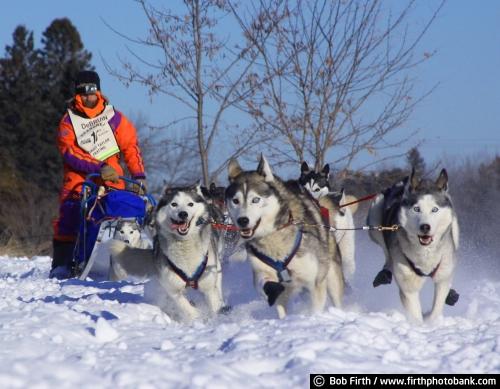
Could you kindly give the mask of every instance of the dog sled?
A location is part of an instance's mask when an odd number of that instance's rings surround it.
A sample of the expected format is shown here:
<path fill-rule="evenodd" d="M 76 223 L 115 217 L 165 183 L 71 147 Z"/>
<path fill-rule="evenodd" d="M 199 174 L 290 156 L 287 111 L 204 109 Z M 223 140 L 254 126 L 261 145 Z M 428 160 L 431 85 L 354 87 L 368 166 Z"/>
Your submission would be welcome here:
<path fill-rule="evenodd" d="M 110 187 L 97 185 L 92 179 L 98 176 L 98 174 L 90 174 L 82 185 L 82 194 L 79 232 L 74 252 L 74 274 L 78 279 L 83 280 L 90 274 L 109 274 L 109 255 L 102 245 L 107 240 L 115 238 L 119 227 L 126 223 L 136 225 L 141 240 L 149 240 L 145 233 L 144 228 L 149 214 L 155 206 L 155 199 L 149 194 L 140 195 L 130 190 L 121 190 Z M 140 182 L 124 177 L 120 177 L 122 181 L 134 185 L 140 186 Z M 97 259 L 107 255 L 104 261 Z"/>

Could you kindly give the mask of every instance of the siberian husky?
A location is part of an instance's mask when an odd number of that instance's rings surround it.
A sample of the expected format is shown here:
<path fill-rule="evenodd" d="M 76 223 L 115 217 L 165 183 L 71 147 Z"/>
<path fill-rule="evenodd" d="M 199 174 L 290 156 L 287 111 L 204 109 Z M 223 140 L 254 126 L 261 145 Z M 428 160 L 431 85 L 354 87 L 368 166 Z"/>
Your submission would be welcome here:
<path fill-rule="evenodd" d="M 368 214 L 368 225 L 399 225 L 398 231 L 370 231 L 371 239 L 383 248 L 386 258 L 386 263 L 374 282 L 379 278 L 380 283 L 389 283 L 393 272 L 400 291 L 400 297 L 410 319 L 417 322 L 423 322 L 419 293 L 426 279 L 430 278 L 435 284 L 434 302 L 429 317 L 430 321 L 440 317 L 445 303 L 452 305 L 458 300 L 458 294 L 450 288 L 456 263 L 455 253 L 459 244 L 459 229 L 457 219 L 448 190 L 448 176 L 444 168 L 435 182 L 427 180 L 418 180 L 414 173 L 377 196 L 372 204 Z"/>
<path fill-rule="evenodd" d="M 266 159 L 262 156 L 256 171 L 243 171 L 236 160 L 232 160 L 229 165 L 229 185 L 225 192 L 226 205 L 233 221 L 240 229 L 240 236 L 245 242 L 249 258 L 253 271 L 255 288 L 262 291 L 270 306 L 275 304 L 279 318 L 285 317 L 287 302 L 292 294 L 305 288 L 309 292 L 311 311 L 320 311 L 324 308 L 328 291 L 337 308 L 341 306 L 344 288 L 344 281 L 341 268 L 335 254 L 336 247 L 334 239 L 330 237 L 328 230 L 321 227 L 322 221 L 320 211 L 306 191 L 298 185 L 297 181 L 284 182 L 273 173 Z"/>
<path fill-rule="evenodd" d="M 113 238 L 114 239 L 122 241 L 128 244 L 132 247 L 139 248 L 151 248 L 151 243 L 150 245 L 149 239 L 143 239 L 141 232 L 141 228 L 136 220 L 131 220 L 123 219 L 125 220 L 120 220 L 117 224 Z"/>
<path fill-rule="evenodd" d="M 307 190 L 316 201 L 321 210 L 323 216 L 328 225 L 338 229 L 334 234 L 338 247 L 338 253 L 341 257 L 342 269 L 346 278 L 351 278 L 355 271 L 355 236 L 353 215 L 357 209 L 357 203 L 344 207 L 339 206 L 355 201 L 356 197 L 349 195 L 345 195 L 343 188 L 340 192 L 332 192 L 329 183 L 329 166 L 327 163 L 319 173 L 310 169 L 307 163 L 303 162 L 301 166 L 301 174 L 298 182 Z"/>
<path fill-rule="evenodd" d="M 183 317 L 187 321 L 192 321 L 200 317 L 201 311 L 193 306 L 186 295 L 187 288 L 197 289 L 203 294 L 212 313 L 219 312 L 224 307 L 221 286 L 222 278 L 220 259 L 221 244 L 219 233 L 213 229 L 210 221 L 217 217 L 217 212 L 212 205 L 208 204 L 201 191 L 199 186 L 189 187 L 166 188 L 153 214 L 154 248 L 150 250 L 144 250 L 132 248 L 123 242 L 115 240 L 111 245 L 112 258 L 128 275 L 140 277 L 152 277 L 158 280 L 166 293 L 168 299 L 175 304 Z"/>

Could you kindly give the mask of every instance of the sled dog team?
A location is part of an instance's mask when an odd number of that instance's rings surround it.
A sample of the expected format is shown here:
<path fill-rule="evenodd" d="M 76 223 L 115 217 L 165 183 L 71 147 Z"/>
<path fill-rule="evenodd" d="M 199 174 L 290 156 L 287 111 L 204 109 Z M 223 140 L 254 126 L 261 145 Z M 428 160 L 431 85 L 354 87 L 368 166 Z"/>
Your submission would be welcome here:
<path fill-rule="evenodd" d="M 274 174 L 266 159 L 262 156 L 256 170 L 243 170 L 235 159 L 228 166 L 229 184 L 224 193 L 224 203 L 220 202 L 222 194 L 213 188 L 208 190 L 199 186 L 167 188 L 153 212 L 148 228 L 153 238 L 153 248 L 138 247 L 126 238 L 125 228 L 120 229 L 125 237 L 111 241 L 111 279 L 122 279 L 128 275 L 155 278 L 186 321 L 193 321 L 201 315 L 200 309 L 192 304 L 186 292 L 191 288 L 202 293 L 212 314 L 228 310 L 223 301 L 221 260 L 224 246 L 224 235 L 229 228 L 235 233 L 240 247 L 244 247 L 253 272 L 254 285 L 271 306 L 275 306 L 279 318 L 285 318 L 290 297 L 304 289 L 308 292 L 310 311 L 321 312 L 329 298 L 335 307 L 342 308 L 345 281 L 355 272 L 353 215 L 358 204 L 341 207 L 356 200 L 351 196 L 329 191 L 327 164 L 321 172 L 314 172 L 303 162 L 299 180 L 284 181 Z M 458 297 L 451 284 L 456 262 L 455 253 L 458 247 L 459 235 L 458 223 L 448 191 L 448 177 L 444 168 L 436 181 L 422 180 L 413 174 L 377 195 L 369 209 L 367 221 L 370 226 L 399 226 L 396 231 L 369 230 L 370 238 L 381 247 L 385 255 L 384 267 L 375 278 L 374 286 L 391 283 L 393 275 L 399 289 L 400 297 L 410 321 L 423 322 L 419 293 L 426 279 L 430 278 L 435 284 L 434 303 L 428 319 L 433 320 L 441 315 L 445 303 L 453 305 Z M 228 213 L 231 223 L 225 218 Z"/>

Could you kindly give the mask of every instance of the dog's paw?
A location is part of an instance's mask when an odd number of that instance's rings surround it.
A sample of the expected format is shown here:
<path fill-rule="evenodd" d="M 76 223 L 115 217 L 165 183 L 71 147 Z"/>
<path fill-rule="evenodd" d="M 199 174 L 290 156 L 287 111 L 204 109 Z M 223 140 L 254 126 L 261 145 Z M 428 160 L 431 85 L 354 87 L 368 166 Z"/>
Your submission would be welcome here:
<path fill-rule="evenodd" d="M 265 293 L 268 299 L 268 302 L 269 306 L 273 306 L 276 300 L 283 291 L 284 291 L 285 288 L 281 283 L 269 281 L 263 285 L 264 294 Z"/>
<path fill-rule="evenodd" d="M 386 269 L 382 269 L 377 275 L 374 280 L 373 283 L 373 287 L 377 287 L 380 285 L 387 284 L 391 284 L 392 280 L 392 273 L 390 270 Z"/>
<path fill-rule="evenodd" d="M 460 296 L 454 289 L 450 289 L 445 301 L 446 304 L 452 306 L 454 306 L 457 302 L 459 300 L 459 296 Z"/>
<path fill-rule="evenodd" d="M 232 310 L 233 309 L 232 306 L 228 305 L 224 305 L 226 306 L 222 306 L 218 311 L 218 314 L 222 314 L 225 315 L 229 314 Z"/>

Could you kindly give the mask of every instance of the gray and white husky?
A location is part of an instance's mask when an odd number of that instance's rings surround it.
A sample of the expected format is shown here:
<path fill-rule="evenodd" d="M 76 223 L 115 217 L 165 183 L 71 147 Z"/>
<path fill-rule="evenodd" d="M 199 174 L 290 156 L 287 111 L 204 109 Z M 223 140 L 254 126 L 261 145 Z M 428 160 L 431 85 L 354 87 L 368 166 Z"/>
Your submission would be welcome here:
<path fill-rule="evenodd" d="M 353 215 L 356 211 L 358 207 L 356 203 L 346 207 L 340 207 L 340 205 L 353 202 L 357 199 L 351 195 L 346 195 L 343 189 L 339 192 L 332 192 L 329 183 L 329 164 L 325 165 L 322 170 L 318 172 L 309 168 L 307 163 L 303 162 L 301 166 L 301 174 L 299 178 L 299 182 L 311 195 L 316 201 L 318 206 L 327 210 L 327 224 L 338 229 L 334 234 L 338 247 L 338 253 L 341 259 L 343 273 L 346 278 L 351 278 L 355 271 L 355 236 Z M 326 214 L 321 210 L 324 219 Z"/>
<path fill-rule="evenodd" d="M 399 225 L 397 232 L 387 231 L 370 231 L 371 239 L 383 248 L 386 259 L 384 269 L 377 277 L 384 273 L 389 279 L 380 283 L 388 283 L 393 272 L 400 291 L 400 297 L 410 319 L 417 322 L 423 322 L 419 293 L 426 279 L 430 278 L 435 284 L 434 300 L 429 319 L 433 320 L 441 316 L 445 302 L 453 306 L 459 296 L 450 288 L 456 264 L 455 254 L 459 244 L 459 229 L 457 219 L 448 190 L 448 176 L 444 168 L 435 182 L 428 180 L 419 180 L 414 173 L 377 196 L 372 204 L 368 214 L 368 225 Z"/>
<path fill-rule="evenodd" d="M 285 317 L 287 303 L 291 295 L 303 289 L 309 292 L 311 308 L 313 312 L 320 311 L 324 308 L 328 292 L 337 308 L 341 306 L 344 288 L 344 281 L 341 268 L 335 254 L 336 246 L 327 229 L 318 226 L 323 225 L 319 209 L 309 195 L 296 181 L 284 182 L 273 173 L 266 159 L 262 156 L 256 171 L 243 171 L 236 160 L 232 160 L 229 165 L 229 184 L 225 194 L 226 204 L 232 220 L 240 229 L 240 236 L 245 242 L 254 277 L 254 283 L 257 289 L 263 292 L 270 306 L 275 304 L 279 318 Z"/>
<path fill-rule="evenodd" d="M 145 249 L 147 248 L 151 248 L 151 245 L 149 239 L 145 239 L 142 237 L 141 228 L 137 220 L 133 220 L 123 219 L 118 222 L 115 231 L 113 238 L 114 239 L 122 241 L 128 244 L 132 247 Z"/>
<path fill-rule="evenodd" d="M 206 200 L 202 194 L 199 186 L 188 187 L 166 188 L 153 213 L 154 248 L 150 250 L 132 248 L 123 242 L 116 240 L 110 244 L 113 261 L 130 276 L 156 278 L 166 293 L 167 299 L 174 303 L 183 318 L 188 322 L 200 318 L 201 311 L 192 305 L 186 294 L 188 288 L 199 290 L 204 296 L 211 312 L 219 312 L 223 306 L 220 254 L 221 246 L 219 233 L 212 228 L 210 221 L 217 217 L 217 211 Z"/>

